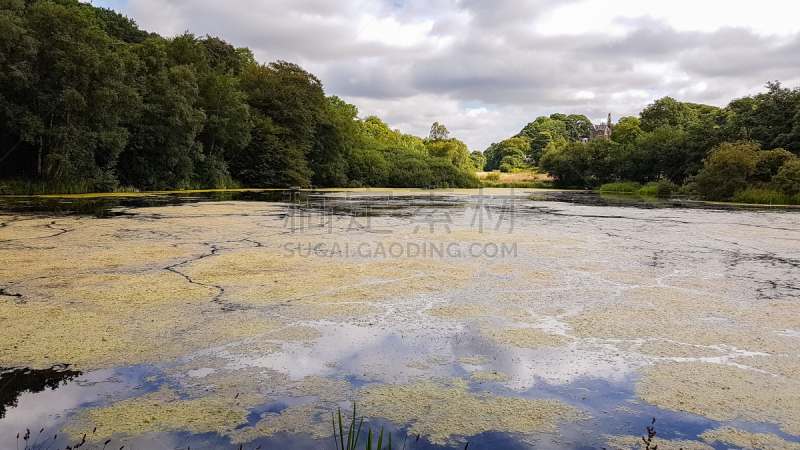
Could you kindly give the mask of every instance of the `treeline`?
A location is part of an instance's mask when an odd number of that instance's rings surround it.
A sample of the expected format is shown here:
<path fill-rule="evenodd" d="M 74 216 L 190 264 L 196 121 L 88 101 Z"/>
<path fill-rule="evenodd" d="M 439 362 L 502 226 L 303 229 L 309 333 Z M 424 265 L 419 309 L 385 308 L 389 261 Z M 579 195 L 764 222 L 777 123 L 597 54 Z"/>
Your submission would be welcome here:
<path fill-rule="evenodd" d="M 316 186 L 477 187 L 473 160 L 463 142 L 450 138 L 444 126 L 436 124 L 426 139 L 400 133 L 373 116 L 359 120 L 357 107 L 325 93 L 321 82 L 314 75 L 287 61 L 259 64 L 248 48 L 237 48 L 216 37 L 186 34 L 168 39 L 139 29 L 135 22 L 115 12 L 73 0 L 0 0 L 0 179 L 44 183 L 50 186 L 78 186 L 89 192 L 113 191 L 122 187 L 150 190 L 202 188 Z M 13 190 L 13 182 L 6 182 L 6 188 Z"/>
<path fill-rule="evenodd" d="M 541 170 L 553 176 L 556 184 L 563 187 L 586 187 L 595 188 L 608 183 L 633 182 L 650 186 L 650 190 L 665 194 L 679 189 L 685 194 L 716 200 L 735 200 L 770 203 L 786 202 L 800 203 L 800 106 L 800 88 L 789 89 L 776 82 L 766 84 L 766 92 L 733 100 L 724 108 L 681 102 L 669 97 L 659 99 L 644 109 L 638 117 L 623 117 L 612 128 L 610 139 L 595 139 L 583 145 L 578 137 L 589 137 L 582 129 L 577 137 L 553 126 L 554 121 L 566 123 L 578 116 L 553 115 L 549 119 L 541 117 L 527 126 L 515 137 L 492 146 L 484 152 L 488 160 L 502 156 L 500 166 L 524 153 L 531 155 Z M 527 138 L 524 131 L 535 127 L 546 141 Z"/>
<path fill-rule="evenodd" d="M 589 138 L 592 124 L 586 116 L 576 115 L 553 114 L 549 117 L 542 116 L 527 125 L 517 134 L 511 138 L 498 143 L 492 143 L 488 149 L 484 151 L 485 163 L 485 170 L 489 171 L 496 170 L 507 172 L 525 165 L 526 161 L 534 163 L 539 161 L 548 145 L 562 145 L 568 142 L 578 142 L 585 138 Z"/>

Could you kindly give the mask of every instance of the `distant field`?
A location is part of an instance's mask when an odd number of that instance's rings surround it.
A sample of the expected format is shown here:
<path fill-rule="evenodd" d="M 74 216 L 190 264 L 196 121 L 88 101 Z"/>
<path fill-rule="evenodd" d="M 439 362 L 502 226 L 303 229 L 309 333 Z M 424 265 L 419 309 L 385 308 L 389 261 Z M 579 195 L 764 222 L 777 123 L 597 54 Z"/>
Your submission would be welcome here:
<path fill-rule="evenodd" d="M 531 172 L 512 173 L 490 172 L 475 172 L 479 180 L 484 181 L 488 174 L 495 174 L 499 175 L 499 179 L 494 181 L 510 183 L 525 182 L 536 182 L 551 181 L 554 179 L 546 174 Z"/>

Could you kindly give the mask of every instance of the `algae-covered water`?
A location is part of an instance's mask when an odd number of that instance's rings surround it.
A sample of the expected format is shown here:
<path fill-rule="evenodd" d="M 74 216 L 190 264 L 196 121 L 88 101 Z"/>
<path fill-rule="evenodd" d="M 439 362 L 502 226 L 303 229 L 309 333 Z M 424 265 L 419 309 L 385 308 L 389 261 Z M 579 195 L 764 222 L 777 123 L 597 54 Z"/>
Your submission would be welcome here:
<path fill-rule="evenodd" d="M 0 199 L 0 440 L 0 448 L 15 448 L 17 434 L 29 429 L 54 448 L 78 443 L 86 435 L 87 446 L 115 448 L 334 448 L 331 414 L 341 407 L 347 421 L 354 401 L 367 426 L 407 439 L 406 448 L 574 448 L 638 448 L 654 416 L 659 448 L 800 448 L 800 215 L 795 211 L 602 196 L 595 193 L 494 189 L 481 191 L 424 191 L 402 190 L 197 192 L 113 196 L 9 197 Z"/>

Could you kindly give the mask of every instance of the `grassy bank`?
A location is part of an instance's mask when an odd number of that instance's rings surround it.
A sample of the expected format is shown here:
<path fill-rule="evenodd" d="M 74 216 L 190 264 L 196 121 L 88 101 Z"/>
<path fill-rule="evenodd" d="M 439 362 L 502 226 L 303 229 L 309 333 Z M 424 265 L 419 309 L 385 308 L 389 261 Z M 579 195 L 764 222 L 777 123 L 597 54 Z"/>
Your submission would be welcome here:
<path fill-rule="evenodd" d="M 760 204 L 777 205 L 800 205 L 800 193 L 792 196 L 772 190 L 762 189 L 746 189 L 737 193 L 732 197 L 732 201 L 736 203 Z"/>
<path fill-rule="evenodd" d="M 599 190 L 602 193 L 628 193 L 643 197 L 668 198 L 674 194 L 679 192 L 680 187 L 668 181 L 650 182 L 644 186 L 635 182 L 624 182 L 610 183 L 602 185 Z"/>
<path fill-rule="evenodd" d="M 140 192 L 137 188 L 130 186 L 124 186 L 111 189 L 104 188 L 91 180 L 77 180 L 65 182 L 35 181 L 20 179 L 12 179 L 10 180 L 0 180 L 0 195 L 62 195 L 85 194 L 126 193 Z M 214 187 L 210 187 L 198 182 L 192 182 L 184 186 L 182 190 L 232 189 L 242 189 L 242 183 L 229 177 L 225 177 L 217 181 Z"/>

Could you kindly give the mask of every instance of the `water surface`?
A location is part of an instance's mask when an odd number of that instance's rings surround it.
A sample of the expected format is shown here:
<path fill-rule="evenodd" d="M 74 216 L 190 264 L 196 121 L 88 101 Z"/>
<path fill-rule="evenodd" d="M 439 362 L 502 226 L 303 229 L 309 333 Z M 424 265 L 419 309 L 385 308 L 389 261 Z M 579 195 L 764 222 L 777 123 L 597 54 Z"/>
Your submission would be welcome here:
<path fill-rule="evenodd" d="M 0 363 L 5 417 L 0 418 L 0 437 L 43 428 L 55 446 L 79 442 L 85 432 L 89 442 L 138 448 L 239 448 L 333 448 L 330 412 L 358 405 L 371 427 L 408 438 L 412 448 L 539 448 L 632 448 L 655 416 L 658 436 L 685 448 L 729 448 L 749 441 L 800 445 L 800 309 L 799 305 L 800 229 L 795 211 L 732 207 L 679 200 L 636 199 L 585 192 L 489 189 L 482 191 L 364 190 L 167 193 L 124 196 L 6 197 L 0 203 L 0 302 Z"/>

